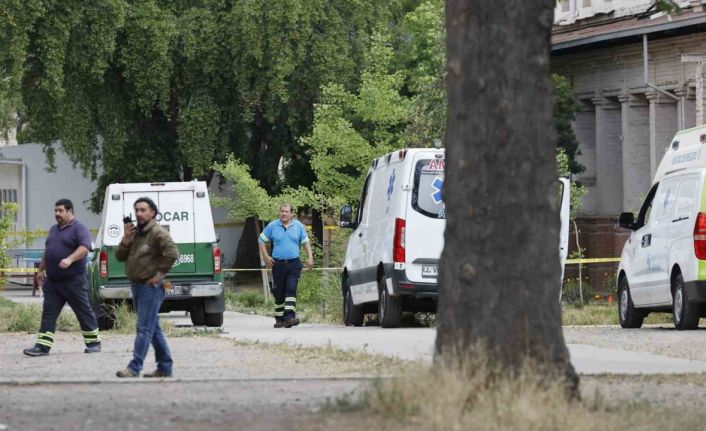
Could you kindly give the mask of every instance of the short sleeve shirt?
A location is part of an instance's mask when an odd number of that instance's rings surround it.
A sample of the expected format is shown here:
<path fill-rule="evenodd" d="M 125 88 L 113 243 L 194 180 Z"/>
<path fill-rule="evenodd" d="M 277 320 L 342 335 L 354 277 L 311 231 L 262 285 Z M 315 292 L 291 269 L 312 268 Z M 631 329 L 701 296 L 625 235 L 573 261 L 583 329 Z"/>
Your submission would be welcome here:
<path fill-rule="evenodd" d="M 259 243 L 273 242 L 272 257 L 276 259 L 289 259 L 298 258 L 300 254 L 300 247 L 310 241 L 303 224 L 297 220 L 292 220 L 289 226 L 285 227 L 278 218 L 267 225 L 259 237 Z"/>
<path fill-rule="evenodd" d="M 74 278 L 86 274 L 86 260 L 85 258 L 75 262 L 67 268 L 63 269 L 59 267 L 60 261 L 70 255 L 80 246 L 84 246 L 90 251 L 92 248 L 92 240 L 91 235 L 85 225 L 75 219 L 61 229 L 58 224 L 52 226 L 45 241 L 44 257 L 47 276 L 52 280 L 65 280 Z"/>

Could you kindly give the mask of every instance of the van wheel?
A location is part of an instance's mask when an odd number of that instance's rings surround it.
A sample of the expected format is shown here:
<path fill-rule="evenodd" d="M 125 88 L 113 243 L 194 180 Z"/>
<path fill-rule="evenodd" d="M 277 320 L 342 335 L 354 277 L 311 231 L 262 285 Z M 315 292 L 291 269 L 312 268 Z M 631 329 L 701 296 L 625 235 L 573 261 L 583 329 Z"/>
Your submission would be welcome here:
<path fill-rule="evenodd" d="M 345 286 L 345 292 L 343 308 L 343 318 L 345 326 L 354 326 L 358 327 L 363 325 L 364 320 L 364 314 L 362 311 L 362 307 L 355 305 L 352 299 L 352 294 L 349 286 Z"/>
<path fill-rule="evenodd" d="M 384 328 L 394 328 L 399 326 L 402 312 L 401 302 L 400 298 L 391 296 L 388 292 L 384 278 L 378 281 L 378 288 L 380 293 L 379 302 L 379 316 L 380 326 Z"/>
<path fill-rule="evenodd" d="M 674 324 L 677 330 L 685 330 L 696 329 L 698 326 L 700 315 L 700 311 L 698 305 L 690 301 L 685 287 L 682 274 L 677 274 L 673 283 L 673 290 L 674 294 L 673 301 L 673 318 Z"/>
<path fill-rule="evenodd" d="M 223 324 L 223 314 L 222 312 L 220 313 L 205 313 L 205 325 L 209 327 L 221 327 Z"/>
<path fill-rule="evenodd" d="M 206 326 L 206 319 L 205 315 L 206 315 L 204 308 L 203 303 L 198 304 L 193 306 L 190 311 L 190 315 L 193 326 Z"/>
<path fill-rule="evenodd" d="M 626 277 L 623 277 L 620 282 L 619 289 L 619 320 L 622 328 L 639 328 L 642 326 L 645 314 L 635 308 L 630 295 L 628 282 Z"/>

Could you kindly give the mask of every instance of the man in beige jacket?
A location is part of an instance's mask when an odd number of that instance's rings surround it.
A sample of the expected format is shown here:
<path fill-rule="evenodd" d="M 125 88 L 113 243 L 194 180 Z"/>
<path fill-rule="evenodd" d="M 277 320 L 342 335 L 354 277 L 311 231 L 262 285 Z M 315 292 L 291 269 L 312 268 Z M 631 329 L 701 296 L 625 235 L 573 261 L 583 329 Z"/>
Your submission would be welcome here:
<path fill-rule="evenodd" d="M 137 313 L 136 335 L 132 360 L 126 369 L 117 372 L 117 377 L 138 377 L 151 343 L 154 348 L 158 369 L 151 373 L 144 374 L 144 377 L 172 377 L 172 357 L 165 337 L 160 327 L 158 313 L 165 296 L 163 286 L 163 279 L 178 257 L 178 250 L 169 233 L 153 220 L 159 211 L 151 198 L 143 197 L 136 200 L 134 206 L 137 222 L 137 229 L 131 222 L 125 224 L 123 237 L 116 253 L 117 260 L 125 263 L 127 276 L 132 285 L 132 297 Z"/>

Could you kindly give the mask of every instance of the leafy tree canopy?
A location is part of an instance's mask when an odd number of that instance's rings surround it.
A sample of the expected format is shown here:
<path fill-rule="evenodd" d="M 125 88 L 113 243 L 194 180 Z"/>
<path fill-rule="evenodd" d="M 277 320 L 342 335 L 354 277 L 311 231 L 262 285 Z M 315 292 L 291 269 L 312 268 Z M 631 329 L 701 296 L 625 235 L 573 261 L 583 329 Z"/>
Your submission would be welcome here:
<path fill-rule="evenodd" d="M 0 0 L 0 70 L 0 97 L 30 124 L 19 138 L 22 142 L 43 142 L 51 163 L 53 155 L 50 144 L 58 140 L 73 162 L 99 184 L 93 200 L 93 210 L 99 210 L 103 187 L 112 182 L 185 180 L 209 177 L 213 161 L 225 161 L 229 152 L 251 167 L 252 174 L 265 189 L 274 193 L 287 183 L 305 182 L 309 163 L 301 157 L 299 138 L 310 130 L 313 119 L 313 102 L 319 98 L 323 84 L 335 83 L 352 89 L 359 79 L 372 31 L 393 21 L 400 8 L 398 2 L 307 0 L 208 0 L 197 2 L 185 0 L 99 0 L 88 2 L 72 0 Z M 289 160 L 289 175 L 279 176 L 277 168 L 282 156 Z M 0 117 L 6 118 L 11 109 L 2 106 Z"/>

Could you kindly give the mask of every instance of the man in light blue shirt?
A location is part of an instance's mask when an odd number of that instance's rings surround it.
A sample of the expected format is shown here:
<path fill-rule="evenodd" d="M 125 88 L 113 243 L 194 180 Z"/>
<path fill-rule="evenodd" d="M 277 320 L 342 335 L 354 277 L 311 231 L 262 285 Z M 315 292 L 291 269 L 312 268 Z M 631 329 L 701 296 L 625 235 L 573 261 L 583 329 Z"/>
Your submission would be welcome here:
<path fill-rule="evenodd" d="M 259 249 L 266 262 L 267 266 L 272 268 L 274 285 L 273 293 L 275 300 L 275 328 L 289 328 L 299 324 L 299 320 L 296 316 L 296 292 L 298 280 L 303 266 L 300 260 L 300 247 L 304 246 L 307 253 L 307 267 L 310 271 L 313 266 L 313 256 L 309 240 L 304 226 L 301 222 L 292 219 L 292 205 L 285 203 L 280 206 L 280 214 L 279 219 L 270 222 L 265 228 L 259 237 Z M 268 254 L 266 245 L 267 241 L 272 243 L 272 255 Z"/>

